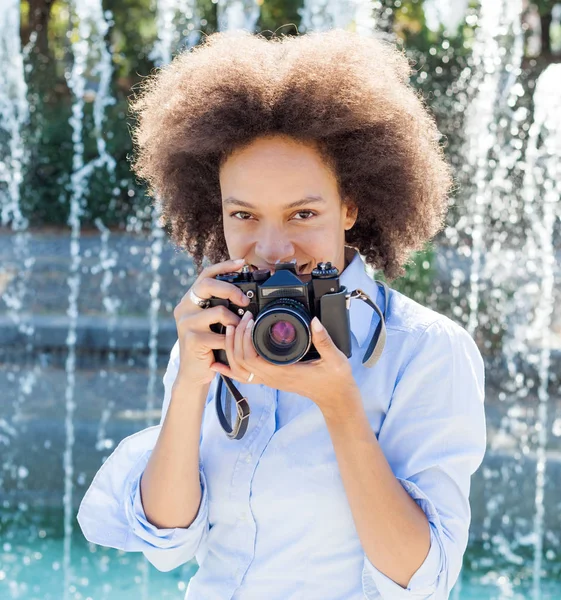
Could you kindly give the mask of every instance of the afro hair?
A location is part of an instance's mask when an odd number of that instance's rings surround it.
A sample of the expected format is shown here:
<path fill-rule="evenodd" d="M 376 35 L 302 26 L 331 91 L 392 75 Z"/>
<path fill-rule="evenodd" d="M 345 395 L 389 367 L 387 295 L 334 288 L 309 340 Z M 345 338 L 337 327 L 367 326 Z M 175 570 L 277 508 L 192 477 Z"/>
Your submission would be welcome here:
<path fill-rule="evenodd" d="M 204 38 L 201 43 L 178 54 L 168 65 L 156 70 L 141 82 L 138 93 L 131 99 L 131 113 L 136 117 L 132 132 L 135 149 L 131 168 L 148 184 L 148 193 L 160 206 L 162 223 L 168 228 L 173 242 L 191 254 L 199 271 L 205 256 L 213 263 L 229 259 L 223 231 L 219 169 L 229 155 L 261 136 L 284 134 L 315 147 L 334 172 L 342 201 L 354 203 L 359 209 L 356 224 L 346 232 L 346 244 L 357 249 L 374 269 L 381 270 L 389 281 L 404 275 L 412 252 L 419 250 L 443 227 L 452 185 L 451 168 L 445 159 L 436 122 L 409 81 L 411 67 L 404 53 L 388 42 L 340 29 L 294 36 L 266 37 L 241 30 L 218 32 Z"/>

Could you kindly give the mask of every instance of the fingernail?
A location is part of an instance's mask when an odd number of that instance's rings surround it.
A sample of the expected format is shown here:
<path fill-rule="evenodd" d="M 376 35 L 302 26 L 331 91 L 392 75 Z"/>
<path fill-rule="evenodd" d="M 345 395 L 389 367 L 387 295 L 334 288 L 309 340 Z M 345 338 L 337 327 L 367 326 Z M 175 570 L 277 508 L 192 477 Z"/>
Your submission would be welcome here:
<path fill-rule="evenodd" d="M 226 328 L 226 335 L 229 336 L 233 334 L 234 330 L 234 326 L 230 325 L 227 325 Z"/>
<path fill-rule="evenodd" d="M 317 317 L 313 317 L 311 324 L 313 331 L 320 333 L 324 328 L 323 326 Z"/>
<path fill-rule="evenodd" d="M 245 259 L 243 258 L 238 258 L 240 259 L 235 259 L 234 262 L 238 264 L 241 264 L 245 262 Z"/>

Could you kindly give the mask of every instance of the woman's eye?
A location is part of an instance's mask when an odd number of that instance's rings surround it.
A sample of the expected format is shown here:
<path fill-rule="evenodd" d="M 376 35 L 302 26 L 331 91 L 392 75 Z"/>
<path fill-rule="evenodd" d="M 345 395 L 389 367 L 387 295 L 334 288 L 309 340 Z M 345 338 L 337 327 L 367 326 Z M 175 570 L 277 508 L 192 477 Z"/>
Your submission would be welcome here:
<path fill-rule="evenodd" d="M 314 216 L 315 216 L 316 212 L 309 210 L 302 210 L 304 211 L 299 211 L 295 214 L 298 215 L 304 215 L 303 217 L 296 219 L 299 220 L 307 220 Z"/>
<path fill-rule="evenodd" d="M 317 214 L 311 210 L 303 210 L 297 212 L 294 217 L 297 220 L 307 220 L 315 216 Z M 229 216 L 236 218 L 240 220 L 249 220 L 254 217 L 249 213 L 244 211 L 236 211 Z"/>
<path fill-rule="evenodd" d="M 231 214 L 231 216 L 237 218 L 241 220 L 247 220 L 253 216 L 249 213 L 242 211 L 237 211 Z"/>

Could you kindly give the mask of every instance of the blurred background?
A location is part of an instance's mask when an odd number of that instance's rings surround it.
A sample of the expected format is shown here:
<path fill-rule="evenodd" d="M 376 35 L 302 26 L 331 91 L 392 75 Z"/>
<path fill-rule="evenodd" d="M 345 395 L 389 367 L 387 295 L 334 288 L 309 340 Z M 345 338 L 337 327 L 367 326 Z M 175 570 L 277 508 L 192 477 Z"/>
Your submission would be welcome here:
<path fill-rule="evenodd" d="M 561 4 L 548 0 L 380 0 L 1 0 L 0 31 L 0 598 L 105 600 L 183 598 L 188 580 L 198 568 L 195 560 L 169 573 L 160 573 L 138 553 L 125 553 L 85 542 L 74 516 L 95 472 L 123 437 L 159 422 L 163 391 L 162 377 L 177 334 L 172 311 L 194 279 L 191 258 L 169 242 L 157 210 L 129 170 L 131 146 L 127 100 L 135 84 L 183 48 L 197 44 L 202 35 L 229 28 L 290 35 L 338 27 L 387 38 L 405 49 L 414 64 L 413 85 L 421 92 L 436 117 L 457 183 L 444 229 L 423 252 L 414 255 L 406 275 L 392 287 L 459 322 L 474 337 L 485 359 L 488 448 L 483 464 L 471 481 L 472 526 L 462 573 L 450 597 L 454 600 L 561 598 L 561 416 L 560 395 L 561 359 Z"/>

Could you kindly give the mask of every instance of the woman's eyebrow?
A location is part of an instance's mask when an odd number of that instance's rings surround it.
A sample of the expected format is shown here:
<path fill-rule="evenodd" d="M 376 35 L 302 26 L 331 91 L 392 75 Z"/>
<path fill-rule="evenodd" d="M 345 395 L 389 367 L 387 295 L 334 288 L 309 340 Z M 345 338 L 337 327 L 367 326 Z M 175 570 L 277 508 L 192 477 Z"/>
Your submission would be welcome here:
<path fill-rule="evenodd" d="M 320 196 L 307 196 L 300 200 L 291 203 L 284 206 L 284 209 L 296 208 L 302 206 L 307 205 L 311 203 L 325 203 L 325 200 Z M 253 209 L 257 208 L 257 207 L 248 202 L 240 200 L 230 196 L 223 201 L 223 205 L 234 205 L 247 208 Z"/>

